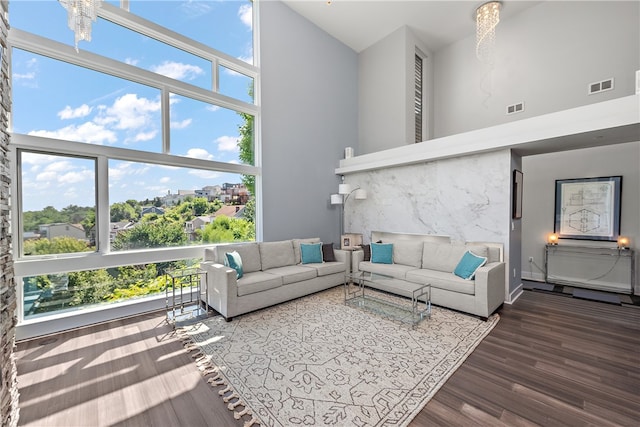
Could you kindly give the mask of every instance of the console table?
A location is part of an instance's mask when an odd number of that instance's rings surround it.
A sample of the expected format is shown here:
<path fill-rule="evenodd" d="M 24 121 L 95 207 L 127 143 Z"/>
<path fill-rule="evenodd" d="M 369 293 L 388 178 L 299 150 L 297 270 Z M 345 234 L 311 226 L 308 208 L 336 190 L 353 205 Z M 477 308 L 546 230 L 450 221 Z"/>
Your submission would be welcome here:
<path fill-rule="evenodd" d="M 612 292 L 632 294 L 634 290 L 636 277 L 635 268 L 635 251 L 631 249 L 622 249 L 607 247 L 568 245 L 553 245 L 547 244 L 545 248 L 545 259 L 546 281 L 550 283 L 574 286 Z"/>

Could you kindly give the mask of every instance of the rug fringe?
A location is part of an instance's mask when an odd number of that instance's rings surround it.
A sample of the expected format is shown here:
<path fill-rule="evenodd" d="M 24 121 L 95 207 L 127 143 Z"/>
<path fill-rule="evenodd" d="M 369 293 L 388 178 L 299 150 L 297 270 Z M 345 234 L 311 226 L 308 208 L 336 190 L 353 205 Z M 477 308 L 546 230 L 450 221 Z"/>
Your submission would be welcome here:
<path fill-rule="evenodd" d="M 177 328 L 175 331 L 177 338 L 181 341 L 183 346 L 187 353 L 192 353 L 191 356 L 195 361 L 196 365 L 201 372 L 203 376 L 212 375 L 207 379 L 207 383 L 212 387 L 225 386 L 225 388 L 217 392 L 227 405 L 228 410 L 233 412 L 234 419 L 239 420 L 246 415 L 252 416 L 250 420 L 244 422 L 244 427 L 250 427 L 256 425 L 260 425 L 260 420 L 253 414 L 251 410 L 241 398 L 240 396 L 225 379 L 219 367 L 215 366 L 210 360 L 209 356 L 204 352 L 192 338 L 186 328 Z M 244 407 L 241 410 L 237 407 Z"/>

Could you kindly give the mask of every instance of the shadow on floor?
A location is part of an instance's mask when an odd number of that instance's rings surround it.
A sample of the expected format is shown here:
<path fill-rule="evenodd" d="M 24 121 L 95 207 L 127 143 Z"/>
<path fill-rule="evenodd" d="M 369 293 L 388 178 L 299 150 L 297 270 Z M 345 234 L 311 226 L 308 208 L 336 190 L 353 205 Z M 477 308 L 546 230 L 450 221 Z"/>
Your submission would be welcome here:
<path fill-rule="evenodd" d="M 564 295 L 564 296 L 589 300 L 616 305 L 623 305 L 640 307 L 640 296 L 587 289 L 570 286 L 546 283 L 527 280 L 522 280 L 523 288 L 527 290 L 545 292 Z"/>

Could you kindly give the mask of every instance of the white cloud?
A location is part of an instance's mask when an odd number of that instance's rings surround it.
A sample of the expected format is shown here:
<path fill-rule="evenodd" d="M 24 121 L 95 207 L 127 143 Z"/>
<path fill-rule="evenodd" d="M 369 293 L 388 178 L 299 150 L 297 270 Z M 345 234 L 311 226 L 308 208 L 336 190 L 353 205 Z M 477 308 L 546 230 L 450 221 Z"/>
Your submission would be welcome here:
<path fill-rule="evenodd" d="M 116 129 L 127 130 L 140 128 L 153 122 L 152 113 L 160 112 L 161 104 L 159 100 L 152 100 L 142 97 L 138 98 L 137 94 L 126 94 L 121 97 L 117 98 L 113 105 L 105 110 L 100 117 L 96 118 L 96 122 L 103 125 L 110 124 L 114 124 Z"/>
<path fill-rule="evenodd" d="M 53 131 L 40 130 L 32 131 L 27 134 L 31 135 L 66 140 L 78 141 L 95 144 L 102 145 L 105 143 L 113 143 L 117 141 L 116 134 L 112 131 L 107 129 L 103 126 L 89 121 L 78 126 L 72 125 Z"/>
<path fill-rule="evenodd" d="M 239 138 L 232 136 L 221 136 L 214 141 L 218 144 L 218 151 L 238 151 L 238 142 Z"/>
<path fill-rule="evenodd" d="M 58 177 L 58 182 L 62 184 L 66 184 L 66 185 L 79 182 L 91 181 L 94 180 L 94 172 L 88 169 L 84 169 L 80 171 L 74 171 L 63 174 Z"/>
<path fill-rule="evenodd" d="M 188 150 L 185 156 L 187 157 L 200 159 L 209 160 L 213 160 L 214 156 L 207 151 L 207 150 L 199 148 L 193 148 Z"/>
<path fill-rule="evenodd" d="M 33 72 L 28 72 L 23 74 L 17 73 L 13 73 L 12 76 L 14 80 L 31 80 L 35 79 L 37 73 Z"/>
<path fill-rule="evenodd" d="M 208 105 L 206 108 L 206 110 L 211 112 L 215 112 L 221 109 L 221 107 L 216 105 Z"/>
<path fill-rule="evenodd" d="M 138 59 L 130 58 L 126 58 L 124 62 L 127 64 L 135 66 L 139 63 L 139 61 Z"/>
<path fill-rule="evenodd" d="M 79 118 L 88 116 L 93 109 L 86 104 L 82 104 L 80 107 L 73 109 L 68 105 L 61 111 L 57 112 L 58 117 L 63 120 L 68 119 Z"/>
<path fill-rule="evenodd" d="M 186 120 L 178 121 L 173 121 L 170 123 L 170 127 L 173 129 L 183 129 L 187 127 L 191 124 L 192 120 L 193 119 L 184 119 Z"/>
<path fill-rule="evenodd" d="M 208 13 L 212 10 L 212 6 L 205 1 L 187 0 L 180 5 L 180 8 L 184 11 L 187 16 L 192 17 L 197 17 Z"/>
<path fill-rule="evenodd" d="M 183 80 L 192 80 L 205 72 L 198 66 L 169 61 L 165 61 L 158 65 L 150 67 L 151 71 L 174 79 Z"/>
<path fill-rule="evenodd" d="M 171 178 L 169 177 L 163 177 L 159 179 L 159 182 L 162 183 L 167 183 L 171 181 Z"/>
<path fill-rule="evenodd" d="M 136 134 L 132 140 L 135 142 L 143 142 L 148 141 L 152 139 L 157 135 L 157 131 L 155 130 L 151 130 L 153 131 L 145 132 L 140 132 Z"/>
<path fill-rule="evenodd" d="M 252 5 L 246 3 L 241 5 L 238 11 L 238 15 L 240 18 L 241 22 L 245 25 L 250 29 L 252 29 L 253 28 L 252 23 Z"/>
<path fill-rule="evenodd" d="M 215 179 L 219 178 L 222 174 L 220 172 L 201 170 L 190 170 L 188 173 L 191 175 L 197 176 L 198 178 L 207 179 Z"/>

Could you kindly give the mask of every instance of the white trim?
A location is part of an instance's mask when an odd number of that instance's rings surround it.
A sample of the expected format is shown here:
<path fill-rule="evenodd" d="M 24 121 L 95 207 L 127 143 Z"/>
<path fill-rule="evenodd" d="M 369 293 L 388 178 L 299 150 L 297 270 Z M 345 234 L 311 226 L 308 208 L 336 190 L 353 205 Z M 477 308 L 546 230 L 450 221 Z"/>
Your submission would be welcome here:
<path fill-rule="evenodd" d="M 504 302 L 507 304 L 512 304 L 522 295 L 524 290 L 523 285 L 521 282 L 509 295 L 509 300 Z"/>
<path fill-rule="evenodd" d="M 632 95 L 611 100 L 494 126 L 430 140 L 426 143 L 412 144 L 340 160 L 339 167 L 335 169 L 336 176 L 359 172 L 420 163 L 465 155 L 469 155 L 507 149 L 526 149 L 529 145 L 547 141 L 558 140 L 564 137 L 587 134 L 579 143 L 597 145 L 593 138 L 588 138 L 588 132 L 602 132 L 609 129 L 619 129 L 625 142 L 636 141 L 640 122 L 640 95 Z M 572 140 L 572 145 L 564 148 L 584 148 Z"/>

